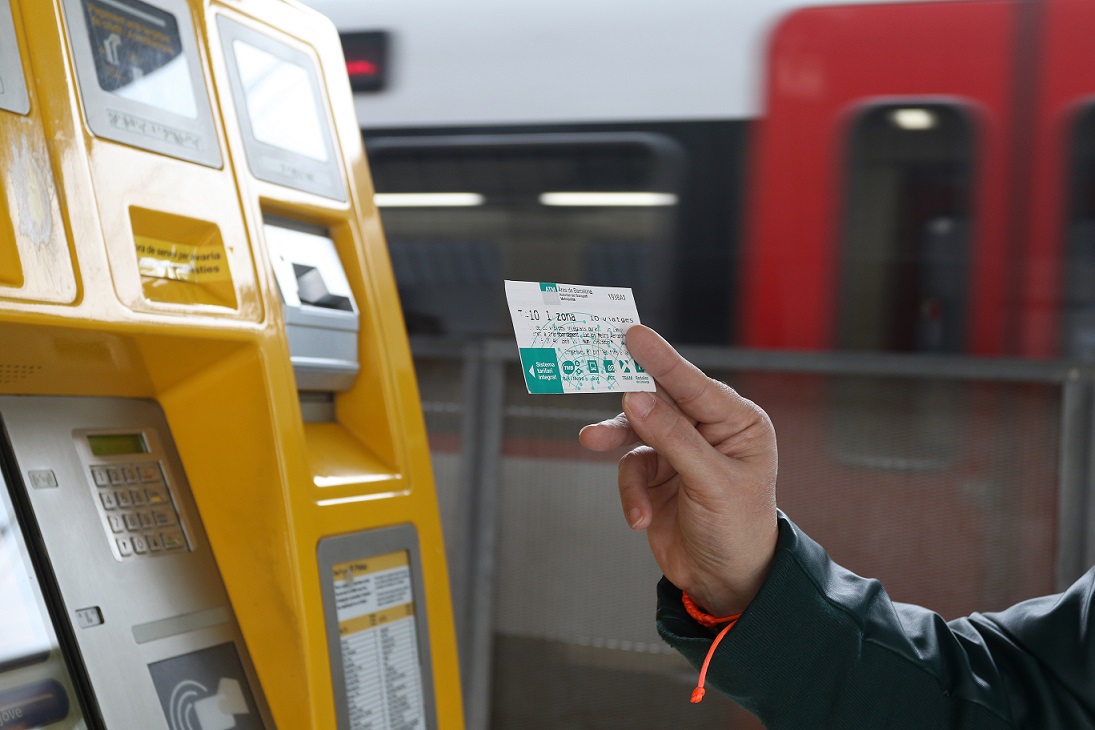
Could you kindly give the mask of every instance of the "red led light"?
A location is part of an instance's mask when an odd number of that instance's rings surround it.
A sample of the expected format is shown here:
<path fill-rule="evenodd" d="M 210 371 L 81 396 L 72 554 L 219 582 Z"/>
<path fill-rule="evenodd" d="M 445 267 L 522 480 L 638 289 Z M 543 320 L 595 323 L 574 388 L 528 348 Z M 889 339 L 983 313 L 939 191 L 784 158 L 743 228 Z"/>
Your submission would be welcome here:
<path fill-rule="evenodd" d="M 379 72 L 379 68 L 377 64 L 367 60 L 361 59 L 356 60 L 347 60 L 346 66 L 349 76 L 374 76 Z"/>
<path fill-rule="evenodd" d="M 385 88 L 388 71 L 388 33 L 384 31 L 359 31 L 341 35 L 347 73 L 352 90 L 358 93 L 365 92 L 372 93 L 381 91 Z"/>

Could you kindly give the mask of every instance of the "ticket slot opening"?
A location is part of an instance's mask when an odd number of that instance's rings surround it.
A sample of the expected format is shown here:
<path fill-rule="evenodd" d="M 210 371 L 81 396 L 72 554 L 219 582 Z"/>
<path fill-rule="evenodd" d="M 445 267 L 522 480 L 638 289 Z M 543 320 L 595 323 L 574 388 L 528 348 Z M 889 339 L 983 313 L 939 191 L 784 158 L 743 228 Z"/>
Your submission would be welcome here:
<path fill-rule="evenodd" d="M 353 384 L 360 369 L 358 353 L 359 315 L 352 291 L 334 242 L 326 229 L 285 218 L 266 216 L 264 231 L 284 309 L 285 324 L 298 391 L 304 393 L 332 393 L 348 390 Z"/>
<path fill-rule="evenodd" d="M 345 397 L 360 398 L 363 391 L 370 391 L 371 412 L 375 418 L 384 401 L 372 379 L 363 376 L 360 356 L 361 314 L 335 239 L 337 233 L 326 227 L 283 215 L 264 215 L 264 233 L 282 301 L 286 331 L 301 410 L 307 454 L 315 486 L 329 491 L 339 487 L 354 493 L 388 491 L 395 472 L 389 459 L 383 458 L 387 441 L 379 442 L 375 433 L 359 430 L 339 417 L 339 401 Z"/>
<path fill-rule="evenodd" d="M 130 218 L 143 295 L 150 302 L 191 305 L 205 305 L 237 310 L 238 304 L 224 244 L 219 227 L 215 223 L 137 207 L 130 207 Z"/>

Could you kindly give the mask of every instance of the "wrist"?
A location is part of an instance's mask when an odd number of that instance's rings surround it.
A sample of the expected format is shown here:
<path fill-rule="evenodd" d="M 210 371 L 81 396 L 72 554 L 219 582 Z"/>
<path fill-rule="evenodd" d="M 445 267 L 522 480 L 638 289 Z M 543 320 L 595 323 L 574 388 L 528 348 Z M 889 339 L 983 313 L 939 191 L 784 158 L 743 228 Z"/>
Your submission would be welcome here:
<path fill-rule="evenodd" d="M 711 583 L 699 582 L 686 587 L 682 586 L 682 590 L 689 595 L 696 605 L 712 616 L 725 616 L 740 615 L 756 597 L 767 578 L 771 564 L 770 559 L 747 579 L 735 581 L 732 585 L 723 580 Z"/>
<path fill-rule="evenodd" d="M 691 618 L 704 627 L 713 629 L 719 627 L 724 624 L 736 622 L 740 617 L 740 612 L 738 613 L 723 615 L 717 615 L 709 613 L 701 606 L 686 592 L 682 591 L 682 603 L 686 611 Z"/>
<path fill-rule="evenodd" d="M 779 526 L 773 511 L 771 528 L 758 533 L 756 537 L 744 543 L 739 542 L 736 549 L 696 565 L 690 581 L 679 585 L 700 606 L 712 615 L 727 616 L 742 613 L 760 591 L 767 578 L 774 560 L 779 537 Z"/>
<path fill-rule="evenodd" d="M 741 614 L 748 605 L 755 594 L 741 595 L 735 593 L 713 592 L 706 591 L 701 588 L 682 589 L 683 594 L 687 599 L 684 604 L 687 611 L 690 604 L 704 614 L 716 617 L 727 617 Z"/>

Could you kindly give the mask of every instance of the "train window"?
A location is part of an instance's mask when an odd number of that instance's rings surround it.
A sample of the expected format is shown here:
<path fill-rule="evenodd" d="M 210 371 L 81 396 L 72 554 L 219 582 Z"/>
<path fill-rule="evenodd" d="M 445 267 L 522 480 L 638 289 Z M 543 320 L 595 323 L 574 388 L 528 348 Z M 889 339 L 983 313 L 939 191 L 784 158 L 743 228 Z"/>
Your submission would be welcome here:
<path fill-rule="evenodd" d="M 836 333 L 838 347 L 854 350 L 961 353 L 965 334 L 973 150 L 973 127 L 962 107 L 948 103 L 903 102 L 869 106 L 855 118 L 850 127 L 848 169 L 839 271 L 840 283 Z"/>
<path fill-rule="evenodd" d="M 1090 360 L 1095 359 L 1095 103 L 1080 111 L 1074 124 L 1071 143 L 1071 175 L 1067 224 L 1065 230 L 1066 241 L 1062 275 L 1064 300 L 1062 304 L 1063 349 L 1066 356 Z"/>
<path fill-rule="evenodd" d="M 376 201 L 382 215 L 409 332 L 455 336 L 506 336 L 510 326 L 504 305 L 503 279 L 541 280 L 632 287 L 644 322 L 656 324 L 667 308 L 669 294 L 655 277 L 673 243 L 675 212 L 679 197 L 677 149 L 673 141 L 649 133 L 589 133 L 376 138 L 367 143 L 376 186 Z"/>

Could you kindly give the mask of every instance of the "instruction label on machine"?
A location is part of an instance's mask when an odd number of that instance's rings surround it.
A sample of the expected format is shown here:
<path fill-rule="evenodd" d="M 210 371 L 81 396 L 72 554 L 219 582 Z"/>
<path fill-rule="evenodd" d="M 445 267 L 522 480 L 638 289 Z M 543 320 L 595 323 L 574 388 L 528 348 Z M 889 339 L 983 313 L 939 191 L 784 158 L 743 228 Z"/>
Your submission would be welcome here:
<path fill-rule="evenodd" d="M 171 13 L 139 0 L 84 0 L 83 4 L 88 25 L 98 82 L 103 90 L 185 117 L 195 118 L 197 111 L 177 21 Z M 144 133 L 170 137 L 173 130 L 157 127 L 156 131 L 143 129 Z M 128 121 L 112 118 L 115 125 L 124 124 L 130 126 L 141 121 L 134 118 Z M 185 144 L 186 139 L 180 138 L 173 141 Z"/>
<path fill-rule="evenodd" d="M 389 728 L 404 730 L 426 730 L 425 714 L 414 605 L 413 586 L 408 552 L 399 551 L 369 558 L 333 565 L 334 590 L 351 730 L 385 730 Z"/>
<path fill-rule="evenodd" d="M 635 302 L 630 288 L 586 286 L 548 282 L 506 281 L 504 285 L 521 359 L 521 366 L 529 394 L 655 391 L 655 382 L 631 356 L 624 343 L 624 334 L 631 325 L 640 323 Z"/>
<path fill-rule="evenodd" d="M 197 283 L 230 281 L 231 277 L 227 264 L 223 246 L 218 244 L 200 245 L 182 244 L 144 236 L 137 235 L 134 240 L 140 274 L 148 277 Z"/>

